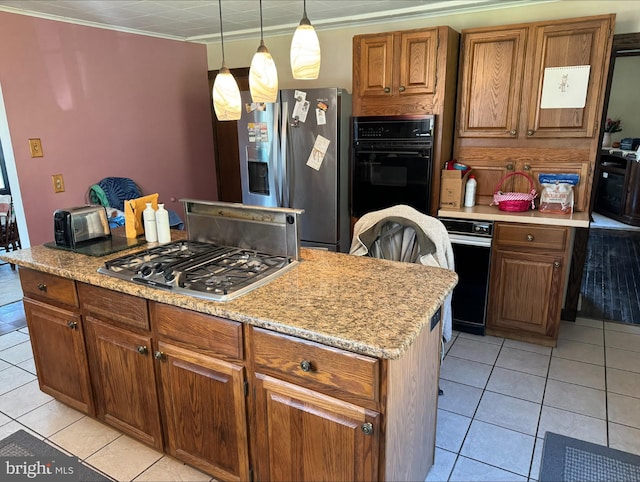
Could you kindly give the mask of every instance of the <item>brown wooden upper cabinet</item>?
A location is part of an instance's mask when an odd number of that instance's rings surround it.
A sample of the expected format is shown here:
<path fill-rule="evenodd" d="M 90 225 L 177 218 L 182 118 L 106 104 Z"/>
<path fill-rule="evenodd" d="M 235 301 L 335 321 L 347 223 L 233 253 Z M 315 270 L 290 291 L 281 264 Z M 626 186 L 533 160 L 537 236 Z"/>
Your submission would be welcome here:
<path fill-rule="evenodd" d="M 387 97 L 408 96 L 418 94 L 431 94 L 435 91 L 436 75 L 437 29 L 422 30 L 359 36 L 355 47 L 359 54 L 356 71 L 359 75 L 359 89 L 358 93 L 360 97 Z"/>
<path fill-rule="evenodd" d="M 502 138 L 524 140 L 535 138 L 597 138 L 603 84 L 613 32 L 614 14 L 594 17 L 466 30 L 462 32 L 461 71 L 459 90 L 459 109 L 456 134 L 463 138 Z M 584 108 L 541 108 L 541 103 L 545 68 L 589 65 L 589 78 Z"/>
<path fill-rule="evenodd" d="M 448 59 L 453 59 L 454 65 L 452 70 L 455 75 L 459 34 L 448 27 L 435 27 L 422 29 L 359 35 L 353 37 L 353 112 L 355 116 L 377 115 L 432 114 L 442 109 L 433 106 L 439 101 L 434 100 L 439 76 L 444 88 Z"/>

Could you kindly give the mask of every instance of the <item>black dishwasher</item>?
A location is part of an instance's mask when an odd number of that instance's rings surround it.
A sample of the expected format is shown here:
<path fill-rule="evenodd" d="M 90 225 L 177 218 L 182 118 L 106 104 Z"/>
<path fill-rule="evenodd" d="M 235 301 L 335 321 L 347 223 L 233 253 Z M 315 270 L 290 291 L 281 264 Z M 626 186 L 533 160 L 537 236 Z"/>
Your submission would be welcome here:
<path fill-rule="evenodd" d="M 464 332 L 480 335 L 484 335 L 485 331 L 491 257 L 491 249 L 493 230 L 493 221 L 484 221 L 460 219 L 440 218 L 447 230 L 451 241 L 454 255 L 455 270 L 459 278 L 458 284 L 454 289 L 452 299 L 452 307 L 453 329 Z"/>

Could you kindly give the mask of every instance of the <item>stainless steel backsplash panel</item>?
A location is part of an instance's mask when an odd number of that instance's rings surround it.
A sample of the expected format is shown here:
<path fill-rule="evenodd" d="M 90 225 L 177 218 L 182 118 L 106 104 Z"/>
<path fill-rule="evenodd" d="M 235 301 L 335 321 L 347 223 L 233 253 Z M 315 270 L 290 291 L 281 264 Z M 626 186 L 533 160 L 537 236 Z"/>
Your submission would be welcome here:
<path fill-rule="evenodd" d="M 300 249 L 299 216 L 305 211 L 297 209 L 265 207 L 233 203 L 181 199 L 185 206 L 187 234 L 190 240 L 213 243 L 218 245 L 239 247 L 276 255 L 285 256 L 299 261 Z"/>

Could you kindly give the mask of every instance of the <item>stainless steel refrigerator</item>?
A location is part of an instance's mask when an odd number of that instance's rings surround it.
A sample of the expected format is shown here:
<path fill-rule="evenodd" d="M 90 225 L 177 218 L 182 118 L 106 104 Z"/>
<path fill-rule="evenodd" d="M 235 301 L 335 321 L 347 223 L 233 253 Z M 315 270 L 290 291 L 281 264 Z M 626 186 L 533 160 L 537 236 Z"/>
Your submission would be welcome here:
<path fill-rule="evenodd" d="M 242 92 L 243 109 L 241 118 L 238 122 L 238 131 L 242 200 L 244 204 L 295 208 L 305 210 L 300 219 L 301 246 L 320 248 L 336 251 L 348 252 L 350 245 L 350 225 L 348 203 L 348 189 L 351 111 L 351 95 L 338 88 L 311 89 L 281 90 L 277 103 L 252 103 L 250 92 Z"/>

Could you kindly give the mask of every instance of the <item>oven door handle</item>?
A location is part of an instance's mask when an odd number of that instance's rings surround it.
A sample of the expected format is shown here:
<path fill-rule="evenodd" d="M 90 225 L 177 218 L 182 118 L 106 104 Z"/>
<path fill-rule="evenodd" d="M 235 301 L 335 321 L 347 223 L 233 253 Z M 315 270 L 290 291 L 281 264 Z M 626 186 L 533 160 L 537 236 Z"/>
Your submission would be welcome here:
<path fill-rule="evenodd" d="M 422 157 L 430 157 L 428 153 L 423 152 L 419 151 L 389 150 L 356 150 L 356 156 L 360 154 L 387 154 L 402 155 L 406 155 Z"/>
<path fill-rule="evenodd" d="M 449 237 L 452 244 L 458 244 L 472 246 L 487 247 L 491 247 L 492 242 L 492 238 L 490 237 L 474 236 L 449 233 Z"/>

